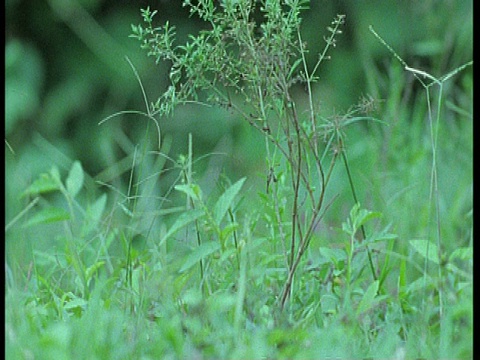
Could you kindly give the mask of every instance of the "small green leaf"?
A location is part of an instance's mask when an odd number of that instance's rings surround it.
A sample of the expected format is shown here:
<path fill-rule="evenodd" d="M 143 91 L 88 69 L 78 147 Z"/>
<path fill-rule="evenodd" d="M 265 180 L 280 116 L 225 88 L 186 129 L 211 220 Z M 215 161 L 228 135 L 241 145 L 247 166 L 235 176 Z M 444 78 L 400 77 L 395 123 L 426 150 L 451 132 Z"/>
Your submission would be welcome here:
<path fill-rule="evenodd" d="M 416 240 L 410 240 L 409 242 L 412 247 L 421 255 L 425 258 L 431 261 L 436 264 L 439 264 L 438 253 L 438 249 L 436 244 L 432 243 L 427 240 L 422 239 L 418 239 Z"/>
<path fill-rule="evenodd" d="M 161 240 L 160 243 L 161 245 L 168 238 L 174 234 L 176 232 L 190 223 L 194 221 L 204 214 L 203 210 L 198 209 L 194 210 L 187 211 L 181 214 L 177 219 Z"/>
<path fill-rule="evenodd" d="M 325 294 L 324 296 L 323 294 L 320 300 L 322 312 L 326 314 L 336 314 L 337 312 L 338 302 L 338 298 L 334 296 L 329 294 Z"/>
<path fill-rule="evenodd" d="M 236 223 L 232 223 L 230 224 L 229 224 L 222 229 L 220 234 L 220 238 L 222 242 L 229 237 L 232 233 L 238 229 L 238 224 Z"/>
<path fill-rule="evenodd" d="M 202 194 L 201 190 L 199 186 L 195 184 L 187 184 L 185 185 L 178 185 L 174 186 L 175 190 L 180 191 L 184 193 L 189 197 L 196 201 L 197 201 L 201 200 L 202 196 Z"/>
<path fill-rule="evenodd" d="M 24 226 L 27 227 L 35 225 L 42 224 L 57 222 L 71 219 L 70 218 L 70 214 L 68 212 L 61 208 L 50 207 L 41 210 L 32 217 Z"/>
<path fill-rule="evenodd" d="M 211 254 L 220 249 L 220 243 L 213 241 L 207 242 L 202 244 L 194 249 L 188 256 L 184 264 L 179 271 L 181 273 L 186 271 L 199 262 Z"/>
<path fill-rule="evenodd" d="M 88 235 L 87 234 L 96 228 L 102 217 L 103 212 L 107 203 L 107 194 L 102 194 L 93 204 L 88 206 L 86 211 L 85 220 L 83 224 L 82 232 L 82 236 Z"/>
<path fill-rule="evenodd" d="M 320 254 L 327 259 L 337 266 L 340 261 L 344 261 L 346 258 L 345 250 L 344 252 L 342 249 L 333 249 L 325 247 L 320 247 L 319 250 Z"/>
<path fill-rule="evenodd" d="M 220 197 L 217 201 L 214 208 L 213 212 L 214 214 L 214 218 L 217 224 L 221 224 L 220 223 L 228 210 L 231 206 L 234 199 L 238 193 L 245 182 L 246 178 L 244 177 L 228 188 Z"/>
<path fill-rule="evenodd" d="M 98 224 L 100 220 L 106 205 L 107 200 L 107 196 L 106 194 L 102 194 L 92 205 L 87 208 L 86 215 L 87 218 L 86 223 L 86 227 L 88 227 L 88 229 L 92 229 Z"/>
<path fill-rule="evenodd" d="M 356 229 L 354 229 L 351 221 L 348 217 L 346 221 L 342 223 L 342 231 L 343 231 L 347 234 L 351 236 L 355 235 Z"/>
<path fill-rule="evenodd" d="M 296 70 L 299 65 L 300 65 L 303 60 L 304 59 L 300 58 L 296 60 L 291 67 L 291 68 L 288 75 L 287 79 L 290 79 Z"/>
<path fill-rule="evenodd" d="M 86 269 L 85 275 L 87 282 L 88 283 L 91 279 L 97 272 L 105 263 L 105 261 L 99 261 L 94 264 Z"/>
<path fill-rule="evenodd" d="M 464 260 L 472 260 L 473 258 L 473 248 L 471 247 L 462 247 L 457 249 L 452 252 L 449 258 L 449 262 L 455 259 Z"/>
<path fill-rule="evenodd" d="M 71 300 L 66 302 L 65 306 L 63 307 L 67 310 L 73 309 L 78 307 L 82 308 L 86 308 L 86 307 L 88 303 L 85 299 L 78 297 L 76 297 Z"/>
<path fill-rule="evenodd" d="M 61 184 L 61 178 L 60 173 L 58 167 L 54 166 L 51 169 L 49 174 L 50 174 L 55 181 L 57 181 L 58 184 Z"/>
<path fill-rule="evenodd" d="M 357 208 L 358 211 L 355 212 L 354 213 L 352 209 L 352 221 L 354 224 L 355 230 L 357 230 L 366 223 L 371 220 L 375 218 L 378 218 L 382 216 L 382 214 L 383 213 L 370 211 L 365 209 L 361 209 Z"/>
<path fill-rule="evenodd" d="M 135 217 L 134 216 L 133 212 L 128 209 L 123 203 L 118 202 L 117 204 L 124 213 L 131 218 Z"/>
<path fill-rule="evenodd" d="M 422 276 L 415 280 L 409 282 L 406 287 L 405 292 L 405 294 L 410 294 L 418 291 L 422 291 L 427 288 L 432 288 L 434 281 L 430 276 Z"/>
<path fill-rule="evenodd" d="M 375 298 L 377 295 L 378 290 L 379 286 L 379 282 L 380 281 L 376 280 L 369 286 L 364 295 L 357 308 L 356 312 L 357 316 L 367 311 L 372 308 L 375 302 Z"/>
<path fill-rule="evenodd" d="M 26 196 L 33 195 L 43 194 L 60 190 L 60 183 L 49 173 L 43 173 L 22 193 L 22 197 Z"/>
<path fill-rule="evenodd" d="M 366 240 L 364 241 L 367 243 L 381 242 L 383 241 L 394 240 L 398 238 L 397 234 L 390 233 L 389 234 L 388 229 L 384 229 L 384 230 L 378 233 L 374 233 L 368 236 Z"/>
<path fill-rule="evenodd" d="M 66 187 L 69 194 L 73 198 L 78 194 L 81 189 L 83 185 L 84 179 L 84 173 L 80 161 L 75 161 L 72 166 L 69 172 L 68 176 L 66 180 Z"/>

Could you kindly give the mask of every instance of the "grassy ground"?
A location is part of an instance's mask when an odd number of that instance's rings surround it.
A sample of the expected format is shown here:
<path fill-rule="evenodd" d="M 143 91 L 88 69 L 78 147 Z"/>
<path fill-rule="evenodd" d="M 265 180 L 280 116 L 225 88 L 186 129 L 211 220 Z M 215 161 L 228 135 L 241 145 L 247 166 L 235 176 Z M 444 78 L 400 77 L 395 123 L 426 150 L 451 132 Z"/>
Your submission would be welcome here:
<path fill-rule="evenodd" d="M 435 84 L 421 73 L 417 79 L 390 54 L 388 66 L 378 66 L 364 59 L 371 91 L 379 101 L 373 116 L 379 121 L 359 121 L 345 127 L 345 152 L 348 163 L 338 161 L 332 173 L 327 196 L 328 209 L 316 229 L 293 280 L 290 295 L 283 309 L 278 303 L 287 275 L 282 229 L 288 232 L 290 224 L 278 219 L 282 206 L 267 198 L 264 139 L 223 109 L 208 110 L 213 122 L 224 124 L 215 131 L 235 133 L 222 139 L 213 152 L 197 153 L 197 142 L 208 141 L 207 130 L 198 124 L 191 128 L 192 137 L 172 138 L 163 133 L 161 148 L 157 149 L 154 123 L 135 143 L 121 137 L 121 128 L 111 125 L 126 154 L 93 178 L 63 150 L 37 135 L 30 151 L 22 151 L 22 158 L 6 148 L 6 199 L 7 203 L 5 278 L 5 353 L 7 359 L 106 359 L 207 358 L 258 359 L 387 358 L 472 358 L 473 340 L 473 206 L 472 67 L 461 68 L 458 74 Z M 54 165 L 32 180 L 22 177 L 45 162 L 35 151 L 39 148 Z M 178 126 L 205 112 L 204 108 L 177 109 Z M 288 202 L 291 196 L 278 173 L 278 187 Z M 353 181 L 359 206 L 355 205 L 349 180 Z M 171 152 L 182 143 L 183 155 Z M 328 94 L 328 90 L 318 86 L 318 94 Z"/>

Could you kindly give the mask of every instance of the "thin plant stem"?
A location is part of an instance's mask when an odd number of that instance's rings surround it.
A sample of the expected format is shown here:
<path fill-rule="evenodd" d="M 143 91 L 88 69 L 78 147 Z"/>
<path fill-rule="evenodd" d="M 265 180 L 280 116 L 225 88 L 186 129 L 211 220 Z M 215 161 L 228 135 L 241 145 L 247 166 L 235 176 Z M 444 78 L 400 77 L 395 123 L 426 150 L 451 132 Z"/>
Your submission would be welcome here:
<path fill-rule="evenodd" d="M 350 189 L 353 197 L 354 203 L 357 204 L 359 203 L 356 193 L 354 184 L 347 158 L 345 149 L 342 148 L 341 152 L 342 156 L 342 158 L 346 171 L 349 182 Z M 366 247 L 369 262 L 370 268 L 374 281 L 376 281 L 377 277 L 370 250 L 367 244 Z M 366 232 L 363 223 L 360 227 L 362 235 L 362 239 L 366 241 Z"/>
<path fill-rule="evenodd" d="M 425 90 L 430 134 L 430 139 L 432 154 L 432 160 L 430 180 L 429 203 L 429 226 L 432 226 L 432 212 L 434 213 L 433 226 L 435 226 L 435 235 L 438 254 L 438 259 L 441 259 L 442 237 L 440 219 L 440 196 L 438 186 L 438 171 L 437 144 L 440 120 L 440 116 L 442 105 L 443 83 L 455 75 L 460 71 L 473 64 L 472 60 L 458 67 L 444 76 L 438 79 L 427 72 L 408 66 L 406 62 L 375 32 L 372 26 L 368 28 L 382 44 L 399 60 L 406 70 L 413 74 Z M 431 101 L 430 87 L 435 84 L 439 86 L 439 92 L 437 100 L 437 113 L 434 122 Z M 430 246 L 430 241 L 427 241 L 426 256 L 425 255 L 423 277 L 425 290 L 427 287 L 427 282 Z M 439 313 L 441 319 L 444 313 L 444 299 L 442 285 L 438 286 L 439 306 Z M 443 280 L 442 266 L 438 266 L 438 275 L 440 280 Z M 426 304 L 426 293 L 424 292 L 422 303 L 424 311 Z M 426 84 L 422 79 L 427 79 L 432 81 L 428 84 Z M 439 325 L 442 325 L 442 320 Z"/>

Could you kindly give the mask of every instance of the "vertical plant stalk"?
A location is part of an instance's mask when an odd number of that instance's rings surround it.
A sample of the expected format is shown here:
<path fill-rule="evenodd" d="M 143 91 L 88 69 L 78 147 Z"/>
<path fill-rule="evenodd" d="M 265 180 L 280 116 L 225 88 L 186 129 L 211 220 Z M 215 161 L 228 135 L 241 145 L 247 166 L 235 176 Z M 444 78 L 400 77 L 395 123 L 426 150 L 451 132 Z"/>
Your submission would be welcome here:
<path fill-rule="evenodd" d="M 287 93 L 289 104 L 291 104 L 292 118 L 295 132 L 296 144 L 296 150 L 293 146 L 291 139 L 288 140 L 289 146 L 289 150 L 292 160 L 290 164 L 292 168 L 292 183 L 293 193 L 292 216 L 292 224 L 290 264 L 290 270 L 291 272 L 294 260 L 296 236 L 297 230 L 300 240 L 302 235 L 299 218 L 300 213 L 299 210 L 299 195 L 301 180 L 301 173 L 303 153 L 301 138 L 300 127 L 294 104 L 291 101 Z"/>
<path fill-rule="evenodd" d="M 348 178 L 351 191 L 355 205 L 359 203 L 356 193 L 348 162 L 346 154 L 346 150 L 342 147 L 341 151 L 342 159 L 344 163 Z M 374 281 L 376 281 L 377 277 L 375 269 L 372 258 L 371 252 L 367 244 L 366 247 L 370 268 Z M 366 240 L 366 232 L 363 223 L 360 227 L 362 236 L 362 240 Z M 381 287 L 379 284 L 379 290 Z"/>
<path fill-rule="evenodd" d="M 240 265 L 239 252 L 240 250 L 238 244 L 237 234 L 237 230 L 235 229 L 233 232 L 233 236 L 234 244 L 236 251 L 235 253 L 237 262 L 237 270 L 240 270 Z M 227 209 L 230 221 L 231 225 L 235 224 L 235 218 L 234 213 L 230 207 Z"/>
<path fill-rule="evenodd" d="M 437 78 L 433 76 L 425 71 L 409 67 L 405 61 L 388 45 L 384 39 L 377 34 L 371 25 L 369 28 L 372 33 L 393 55 L 404 66 L 405 70 L 411 72 L 418 81 L 420 82 L 426 93 L 427 107 L 432 153 L 432 164 L 430 180 L 429 209 L 429 226 L 435 226 L 435 235 L 438 254 L 437 255 L 438 259 L 442 259 L 441 249 L 442 237 L 440 219 L 440 210 L 438 184 L 437 147 L 437 142 L 440 120 L 440 116 L 442 105 L 443 83 L 467 67 L 472 65 L 474 61 L 470 61 L 458 67 L 444 76 Z M 433 85 L 439 85 L 439 92 L 437 100 L 437 111 L 435 120 L 434 121 L 431 100 L 430 87 Z M 439 306 L 439 314 L 441 320 L 443 318 L 444 306 L 443 285 L 438 286 Z M 427 241 L 427 246 L 424 267 L 424 289 L 428 288 L 426 284 L 427 280 L 429 259 L 429 247 L 430 241 Z M 438 266 L 438 275 L 439 279 L 443 279 L 442 266 Z M 426 294 L 424 292 L 423 306 L 425 310 L 426 304 Z M 434 214 L 433 225 L 431 218 L 432 211 Z M 426 79 L 431 80 L 427 85 L 424 80 Z M 440 327 L 444 322 L 440 321 Z"/>
<path fill-rule="evenodd" d="M 187 185 L 193 184 L 193 171 L 192 167 L 193 159 L 193 146 L 192 133 L 188 133 L 188 153 L 186 167 L 184 176 L 185 176 L 184 180 Z M 197 245 L 200 246 L 201 244 L 201 239 L 199 225 L 198 220 L 195 220 L 195 230 L 197 241 Z M 195 209 L 195 204 L 193 199 L 187 194 L 186 205 L 186 209 Z M 203 261 L 201 258 L 199 262 L 200 274 L 200 278 L 203 285 L 204 274 L 204 270 Z M 188 228 L 186 228 L 187 234 L 188 238 Z"/>
<path fill-rule="evenodd" d="M 313 232 L 320 221 L 328 206 L 325 209 L 322 213 L 320 213 L 324 200 L 326 185 L 328 183 L 338 156 L 335 152 L 330 164 L 330 166 L 328 170 L 317 202 L 310 221 L 307 226 L 308 226 L 307 230 L 301 240 L 293 262 L 289 268 L 287 278 L 280 294 L 279 300 L 280 308 L 283 309 L 290 294 L 295 273 L 302 258 L 309 245 Z"/>
<path fill-rule="evenodd" d="M 301 36 L 299 27 L 297 27 L 297 36 L 299 43 L 301 62 L 303 66 L 309 104 L 310 130 L 311 134 L 307 134 L 305 129 L 301 126 L 294 102 L 290 96 L 286 82 L 280 80 L 286 99 L 286 107 L 285 112 L 291 116 L 286 116 L 287 123 L 284 127 L 284 134 L 287 139 L 289 157 L 287 159 L 290 165 L 291 181 L 293 192 L 292 215 L 292 230 L 288 274 L 279 298 L 282 310 L 291 292 L 295 273 L 302 258 L 309 245 L 314 230 L 320 219 L 320 211 L 323 205 L 326 186 L 337 157 L 335 152 L 326 179 L 324 173 L 318 150 L 318 135 L 313 97 L 313 93 L 311 84 L 315 78 L 315 74 L 322 62 L 327 58 L 326 54 L 330 47 L 335 46 L 335 36 L 341 33 L 340 26 L 344 24 L 345 16 L 339 14 L 328 29 L 331 33 L 329 37 L 325 39 L 327 43 L 311 73 L 308 70 L 306 59 L 306 51 Z M 307 160 L 313 158 L 317 174 L 317 178 L 320 182 L 320 195 L 316 196 L 309 177 L 311 164 Z M 302 214 L 305 218 L 302 222 L 300 218 L 300 190 L 305 190 L 312 209 L 311 213 L 306 212 Z M 290 127 L 293 127 L 294 135 L 290 134 Z"/>

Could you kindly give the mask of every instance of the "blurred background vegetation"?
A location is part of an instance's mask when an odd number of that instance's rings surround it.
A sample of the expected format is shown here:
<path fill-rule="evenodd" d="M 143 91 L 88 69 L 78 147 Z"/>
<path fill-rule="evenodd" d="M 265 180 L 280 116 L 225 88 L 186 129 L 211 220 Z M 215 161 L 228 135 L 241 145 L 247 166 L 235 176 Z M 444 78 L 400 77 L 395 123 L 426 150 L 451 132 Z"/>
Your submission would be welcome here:
<path fill-rule="evenodd" d="M 132 25 L 141 23 L 140 8 L 149 7 L 159 11 L 156 20 L 159 25 L 168 20 L 177 27 L 178 42 L 182 43 L 188 34 L 197 32 L 204 24 L 190 16 L 180 0 L 135 1 L 101 0 L 44 0 L 36 1 L 6 0 L 5 93 L 5 138 L 11 148 L 5 146 L 6 186 L 6 224 L 25 208 L 29 200 L 19 195 L 41 173 L 56 165 L 65 175 L 74 160 L 80 160 L 85 171 L 95 180 L 115 180 L 114 176 L 103 172 L 123 159 L 130 159 L 137 144 L 142 144 L 148 125 L 151 148 L 155 149 L 156 129 L 141 116 L 121 115 L 99 126 L 100 120 L 123 110 L 146 110 L 140 86 L 126 58 L 130 59 L 140 77 L 150 102 L 154 102 L 167 87 L 168 63 L 155 64 L 141 49 L 138 41 L 129 37 Z M 344 113 L 364 95 L 379 99 L 380 109 L 376 117 L 388 123 L 388 127 L 361 125 L 348 134 L 352 146 L 349 153 L 364 201 L 375 206 L 383 202 L 387 218 L 398 222 L 400 235 L 415 233 L 418 229 L 401 228 L 401 218 L 413 216 L 407 205 L 419 199 L 414 191 L 407 200 L 401 196 L 412 185 L 410 173 L 425 172 L 424 196 L 428 199 L 428 178 L 431 162 L 416 163 L 416 157 L 430 150 L 424 89 L 409 74 L 402 70 L 397 61 L 369 31 L 370 24 L 410 66 L 419 68 L 439 77 L 473 59 L 473 0 L 340 1 L 313 0 L 304 15 L 304 38 L 310 47 L 312 64 L 325 43 L 326 28 L 337 14 L 346 14 L 346 24 L 335 48 L 330 54 L 332 59 L 320 69 L 316 93 L 326 115 Z M 224 110 L 199 107 L 185 107 L 177 110 L 173 117 L 159 119 L 163 142 L 168 144 L 168 155 L 174 159 L 187 152 L 188 134 L 192 132 L 194 155 L 197 159 L 204 154 L 220 153 L 225 155 L 209 157 L 198 169 L 224 171 L 232 178 L 264 174 L 263 139 L 244 123 Z M 441 157 L 442 188 L 451 189 L 444 203 L 459 214 L 465 214 L 471 205 L 473 70 L 470 66 L 445 84 L 445 111 L 441 119 L 443 130 L 440 142 L 445 153 L 456 157 Z M 12 229 L 7 235 L 7 247 L 15 247 L 20 254 L 34 234 Z M 465 227 L 463 223 L 455 227 L 465 240 Z M 123 183 L 128 182 L 128 165 L 123 176 Z M 343 211 L 345 215 L 351 206 L 350 201 Z M 89 196 L 96 198 L 93 186 Z M 333 192 L 343 193 L 340 186 Z"/>

